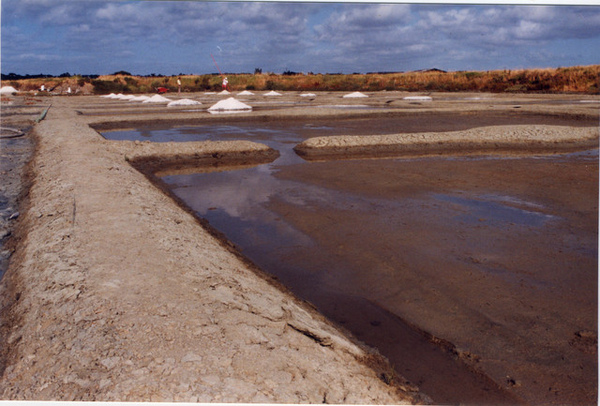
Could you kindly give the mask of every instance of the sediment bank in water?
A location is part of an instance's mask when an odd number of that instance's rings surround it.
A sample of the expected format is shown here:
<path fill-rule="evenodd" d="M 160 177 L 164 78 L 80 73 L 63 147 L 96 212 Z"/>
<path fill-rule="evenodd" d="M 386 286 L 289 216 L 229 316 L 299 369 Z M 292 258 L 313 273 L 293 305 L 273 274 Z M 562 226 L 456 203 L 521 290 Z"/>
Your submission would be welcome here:
<path fill-rule="evenodd" d="M 294 149 L 299 155 L 308 160 L 343 159 L 366 157 L 417 156 L 445 154 L 464 155 L 487 154 L 507 154 L 560 153 L 598 147 L 598 128 L 586 127 L 544 126 L 522 126 L 501 126 L 481 127 L 468 130 L 443 133 L 418 133 L 371 136 L 336 136 L 311 138 L 297 145 Z"/>

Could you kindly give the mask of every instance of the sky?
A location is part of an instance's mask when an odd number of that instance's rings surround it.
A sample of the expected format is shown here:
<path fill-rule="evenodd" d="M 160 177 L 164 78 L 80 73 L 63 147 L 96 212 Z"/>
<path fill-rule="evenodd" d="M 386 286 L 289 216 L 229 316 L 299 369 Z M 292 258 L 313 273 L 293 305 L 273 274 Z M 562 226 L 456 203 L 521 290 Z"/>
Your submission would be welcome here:
<path fill-rule="evenodd" d="M 600 64 L 600 3 L 590 0 L 579 6 L 554 5 L 532 1 L 526 2 L 544 5 L 469 4 L 298 2 L 130 1 L 63 0 L 0 0 L 1 73 L 34 74 L 108 74 L 123 70 L 138 75 L 160 74 L 167 75 L 217 73 L 217 68 L 226 73 L 282 72 L 345 73 L 395 72 L 437 68 L 448 71 L 545 68 Z"/>

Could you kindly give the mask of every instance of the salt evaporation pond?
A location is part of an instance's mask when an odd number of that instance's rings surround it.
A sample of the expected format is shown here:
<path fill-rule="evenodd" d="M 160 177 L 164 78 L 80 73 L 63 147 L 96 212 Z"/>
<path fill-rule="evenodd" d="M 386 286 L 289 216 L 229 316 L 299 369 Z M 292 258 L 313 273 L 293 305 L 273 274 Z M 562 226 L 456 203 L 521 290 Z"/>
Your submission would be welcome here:
<path fill-rule="evenodd" d="M 455 130 L 478 125 L 532 123 L 537 121 L 561 123 L 560 118 L 502 117 L 489 113 L 458 122 L 453 115 L 438 115 L 432 121 L 416 117 L 362 121 L 358 120 L 273 123 L 250 123 L 241 121 L 180 128 L 153 128 L 103 133 L 109 139 L 149 140 L 154 142 L 245 139 L 264 143 L 282 152 L 280 157 L 272 163 L 244 169 L 182 175 L 168 174 L 161 178 L 180 199 L 234 243 L 248 259 L 278 278 L 300 296 L 314 303 L 320 311 L 387 356 L 402 375 L 418 385 L 438 403 L 513 403 L 513 397 L 424 338 L 419 328 L 469 350 L 486 361 L 500 343 L 508 352 L 498 355 L 509 372 L 523 370 L 530 376 L 544 373 L 545 364 L 531 363 L 523 354 L 540 350 L 540 360 L 554 351 L 535 331 L 527 328 L 532 313 L 557 315 L 552 321 L 556 335 L 566 320 L 581 318 L 596 299 L 597 230 L 583 225 L 572 210 L 534 192 L 542 182 L 550 191 L 552 175 L 560 183 L 559 175 L 586 173 L 588 165 L 597 167 L 598 153 L 512 159 L 482 158 L 442 158 L 367 160 L 307 163 L 293 153 L 294 144 L 313 136 L 396 132 L 399 127 L 409 131 Z M 490 328 L 479 315 L 504 320 Z M 569 196 L 570 183 L 565 180 L 558 188 Z M 576 232 L 578 237 L 565 240 L 564 235 Z M 535 188 L 528 184 L 532 176 L 537 177 Z M 597 224 L 597 219 L 582 220 L 586 224 Z"/>

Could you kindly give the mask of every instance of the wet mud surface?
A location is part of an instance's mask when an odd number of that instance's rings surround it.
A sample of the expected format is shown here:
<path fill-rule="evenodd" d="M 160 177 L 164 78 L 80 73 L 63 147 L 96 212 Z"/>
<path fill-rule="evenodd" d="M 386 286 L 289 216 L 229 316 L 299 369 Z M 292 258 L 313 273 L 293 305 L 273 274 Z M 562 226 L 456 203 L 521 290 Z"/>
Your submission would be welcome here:
<path fill-rule="evenodd" d="M 597 290 L 597 162 L 587 158 L 451 161 L 446 160 L 410 162 L 357 161 L 345 163 L 342 173 L 330 163 L 313 164 L 308 168 L 287 168 L 276 175 L 347 195 L 345 200 L 320 201 L 313 198 L 300 205 L 280 196 L 269 204 L 272 211 L 316 242 L 318 250 L 308 247 L 294 253 L 292 263 L 310 263 L 301 267 L 321 275 L 316 285 L 301 283 L 309 278 L 294 279 L 304 294 L 322 306 L 322 311 L 350 328 L 358 337 L 377 346 L 403 374 L 440 402 L 477 402 L 483 401 L 465 382 L 454 373 L 439 373 L 446 385 L 431 379 L 431 370 L 447 370 L 439 360 L 397 344 L 407 340 L 389 337 L 391 332 L 401 330 L 397 318 L 451 344 L 446 350 L 509 389 L 530 404 L 551 403 L 585 404 L 596 399 L 596 346 L 581 347 L 581 334 L 595 338 Z M 342 301 L 330 300 L 327 293 L 334 290 L 357 300 L 344 310 Z M 405 361 L 416 353 L 415 362 L 421 371 Z M 480 392 L 488 402 L 495 398 Z M 277 270 L 277 260 L 268 267 Z M 357 313 L 367 319 L 359 323 Z"/>
<path fill-rule="evenodd" d="M 175 129 L 148 128 L 140 131 L 104 133 L 107 138 L 160 141 L 214 139 L 247 139 L 263 142 L 280 151 L 281 157 L 273 163 L 252 168 L 162 177 L 180 198 L 238 246 L 242 253 L 304 298 L 315 304 L 320 311 L 389 358 L 398 373 L 417 385 L 437 403 L 500 404 L 588 404 L 597 398 L 597 292 L 598 150 L 547 157 L 495 158 L 443 158 L 360 160 L 306 163 L 290 150 L 297 141 L 316 135 L 356 134 L 462 130 L 479 126 L 518 124 L 593 125 L 591 121 L 531 114 L 515 115 L 488 113 L 458 115 L 441 113 L 428 120 L 418 117 L 343 120 L 335 123 L 319 120 L 264 124 L 237 122 Z"/>
<path fill-rule="evenodd" d="M 8 268 L 10 257 L 13 251 L 11 244 L 11 239 L 16 221 L 20 215 L 19 204 L 19 199 L 24 190 L 24 170 L 33 153 L 34 146 L 33 137 L 31 133 L 35 120 L 40 114 L 44 106 L 40 105 L 40 100 L 24 97 L 15 97 L 10 103 L 2 102 L 2 117 L 0 135 L 0 268 L 0 280 Z"/>
<path fill-rule="evenodd" d="M 12 235 L 15 223 L 20 213 L 18 205 L 18 199 L 22 189 L 21 185 L 22 171 L 33 150 L 32 142 L 29 136 L 22 135 L 14 138 L 0 138 L 0 174 L 2 177 L 2 186 L 0 186 L 0 279 L 8 268 L 9 259 L 12 253 L 12 249 L 9 242 Z"/>

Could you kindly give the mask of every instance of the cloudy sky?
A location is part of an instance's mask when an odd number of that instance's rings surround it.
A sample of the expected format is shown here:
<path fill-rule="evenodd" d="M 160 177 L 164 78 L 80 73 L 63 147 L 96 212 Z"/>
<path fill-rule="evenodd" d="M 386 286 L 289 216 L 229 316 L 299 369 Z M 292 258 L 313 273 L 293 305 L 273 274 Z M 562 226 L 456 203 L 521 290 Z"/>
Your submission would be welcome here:
<path fill-rule="evenodd" d="M 171 75 L 182 73 L 199 74 L 217 72 L 211 54 L 223 72 L 254 72 L 255 68 L 278 73 L 288 70 L 299 72 L 330 73 L 343 72 L 406 71 L 435 68 L 452 71 L 508 69 L 600 64 L 600 3 L 590 2 L 582 6 L 547 5 L 541 6 L 486 4 L 428 4 L 420 3 L 370 4 L 348 3 L 153 1 L 40 0 L 1 0 L 1 73 L 36 74 L 107 74 L 122 70 L 141 75 L 153 73 Z"/>

